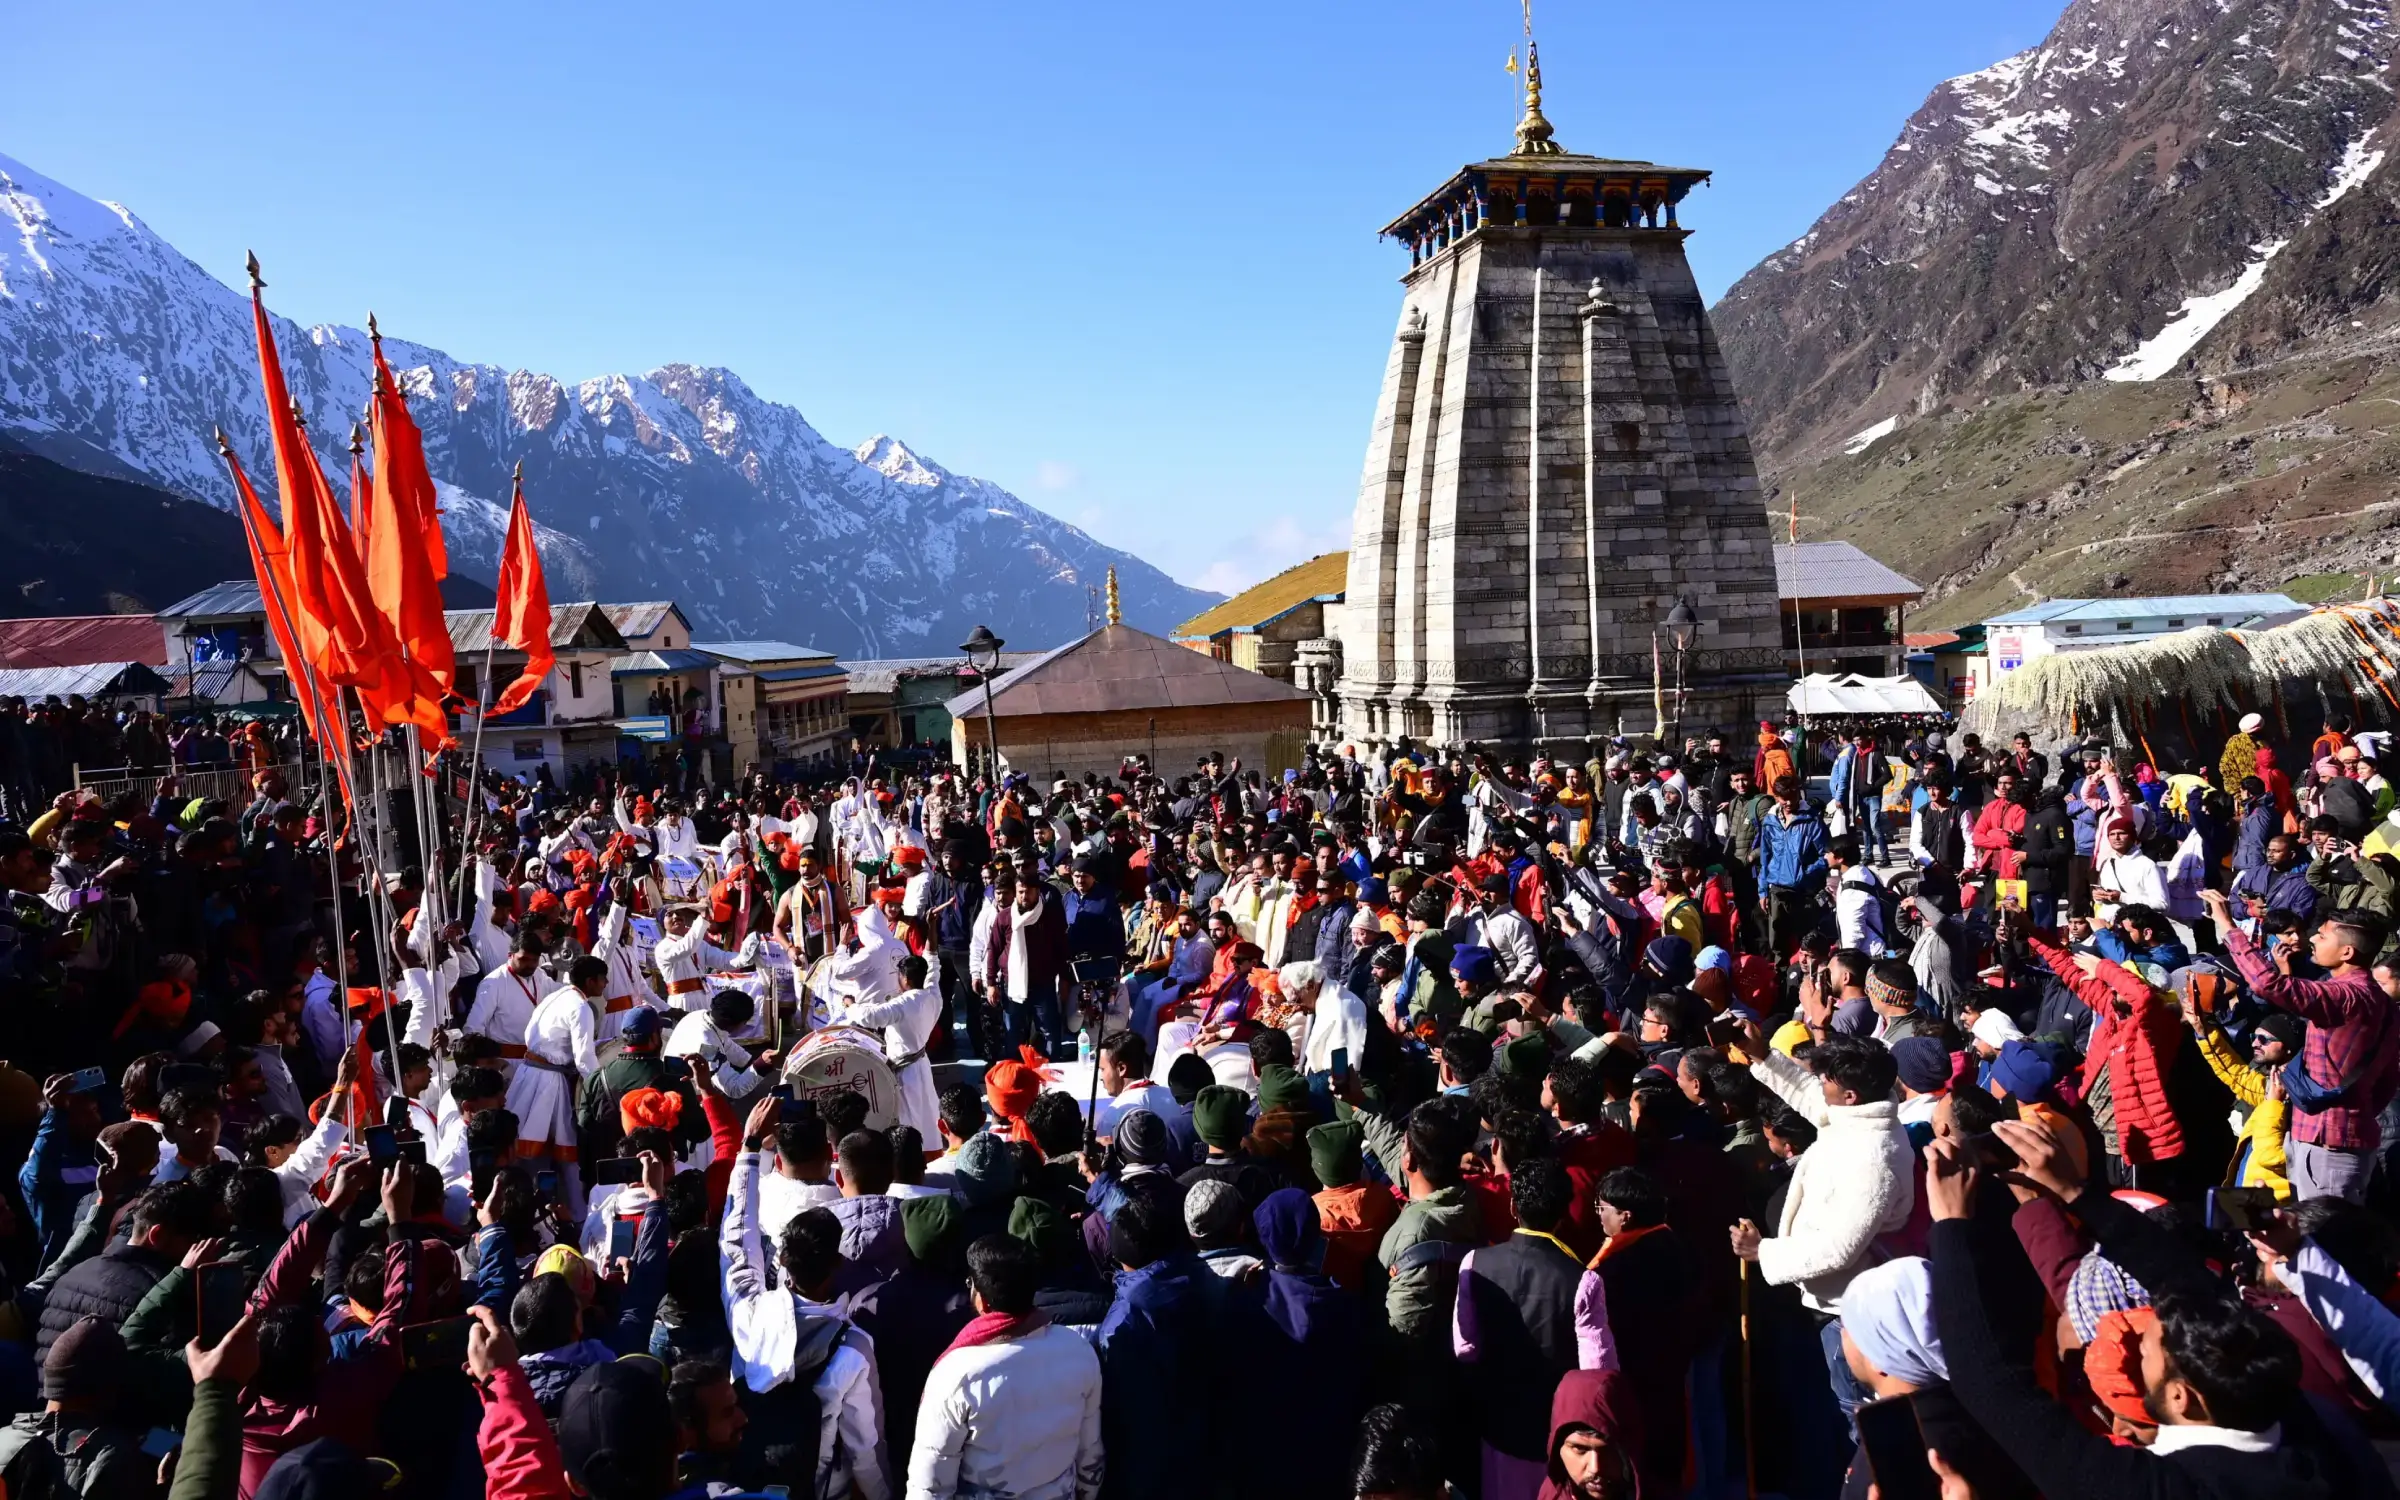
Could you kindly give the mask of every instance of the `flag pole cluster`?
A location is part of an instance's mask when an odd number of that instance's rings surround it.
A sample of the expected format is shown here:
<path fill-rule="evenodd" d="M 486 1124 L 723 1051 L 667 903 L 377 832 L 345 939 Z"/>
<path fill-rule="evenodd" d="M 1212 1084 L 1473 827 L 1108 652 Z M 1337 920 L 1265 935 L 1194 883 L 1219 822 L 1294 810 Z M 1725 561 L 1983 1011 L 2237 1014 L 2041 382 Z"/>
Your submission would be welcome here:
<path fill-rule="evenodd" d="M 262 293 L 264 284 L 255 255 L 248 262 L 261 379 L 274 453 L 279 519 L 270 517 L 222 432 L 216 438 L 230 470 L 272 638 L 290 673 L 299 710 L 313 738 L 330 752 L 347 751 L 344 689 L 354 692 L 370 734 L 413 725 L 436 747 L 453 747 L 446 706 L 457 700 L 457 667 L 439 589 L 449 570 L 435 490 L 421 436 L 370 314 L 374 374 L 363 432 L 353 427 L 350 506 L 344 514 L 310 442 L 304 418 L 289 393 Z M 523 705 L 554 665 L 546 582 L 524 498 L 519 465 L 501 565 L 493 639 L 527 653 L 527 669 L 491 710 L 502 714 Z M 345 753 L 327 755 L 340 770 L 344 800 L 355 805 Z"/>

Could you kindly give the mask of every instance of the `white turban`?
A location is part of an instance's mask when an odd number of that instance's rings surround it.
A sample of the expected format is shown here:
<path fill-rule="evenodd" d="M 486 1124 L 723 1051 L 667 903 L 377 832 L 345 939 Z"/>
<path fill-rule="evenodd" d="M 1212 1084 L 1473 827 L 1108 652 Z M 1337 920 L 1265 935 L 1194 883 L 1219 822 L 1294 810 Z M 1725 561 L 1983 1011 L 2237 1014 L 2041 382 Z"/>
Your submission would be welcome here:
<path fill-rule="evenodd" d="M 1841 1324 L 1867 1360 L 1887 1376 L 1919 1387 L 1947 1380 L 1946 1360 L 1934 1318 L 1930 1263 L 1920 1256 L 1892 1260 L 1857 1275 L 1841 1295 Z"/>
<path fill-rule="evenodd" d="M 2254 712 L 2242 715 L 2238 725 L 2240 732 L 2247 734 L 2255 732 L 2263 726 L 2263 717 L 2259 714 Z"/>
<path fill-rule="evenodd" d="M 2010 1041 L 2023 1039 L 2023 1032 L 2008 1014 L 1996 1007 L 1980 1010 L 1971 1029 L 1973 1039 L 1997 1050 Z"/>

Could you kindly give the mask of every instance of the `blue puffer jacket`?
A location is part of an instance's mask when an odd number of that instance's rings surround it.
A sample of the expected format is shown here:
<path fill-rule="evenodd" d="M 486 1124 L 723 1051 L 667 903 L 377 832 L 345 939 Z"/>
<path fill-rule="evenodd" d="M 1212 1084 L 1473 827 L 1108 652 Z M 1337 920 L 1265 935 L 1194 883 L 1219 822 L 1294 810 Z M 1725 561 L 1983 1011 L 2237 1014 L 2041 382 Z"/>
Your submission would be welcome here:
<path fill-rule="evenodd" d="M 1811 809 L 1801 806 L 1795 808 L 1788 825 L 1779 812 L 1768 812 L 1758 825 L 1759 875 L 1761 886 L 1817 890 L 1823 885 L 1827 868 L 1825 858 L 1827 835 L 1824 825 Z"/>

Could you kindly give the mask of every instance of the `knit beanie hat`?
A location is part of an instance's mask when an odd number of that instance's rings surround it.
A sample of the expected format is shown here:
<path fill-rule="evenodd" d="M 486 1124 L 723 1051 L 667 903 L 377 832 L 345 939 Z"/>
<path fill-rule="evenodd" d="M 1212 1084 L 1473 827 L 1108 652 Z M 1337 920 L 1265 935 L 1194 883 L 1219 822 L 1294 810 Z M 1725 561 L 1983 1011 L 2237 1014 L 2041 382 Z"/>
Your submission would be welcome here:
<path fill-rule="evenodd" d="M 1314 1177 L 1325 1187 L 1344 1187 L 1356 1182 L 1363 1173 L 1363 1129 L 1356 1121 L 1344 1120 L 1316 1126 L 1308 1132 L 1307 1141 Z"/>
<path fill-rule="evenodd" d="M 934 1264 L 945 1258 L 962 1231 L 961 1211 L 955 1199 L 943 1195 L 907 1198 L 900 1203 L 900 1215 L 904 1237 L 912 1259 L 921 1264 Z"/>
<path fill-rule="evenodd" d="M 1548 1073 L 1550 1058 L 1549 1042 L 1546 1033 L 1536 1032 L 1508 1042 L 1498 1050 L 1495 1060 L 1498 1070 L 1504 1074 L 1538 1080 Z"/>
<path fill-rule="evenodd" d="M 959 1150 L 954 1176 L 958 1192 L 969 1208 L 982 1208 L 1006 1202 L 1015 1192 L 1017 1183 L 1017 1162 L 1015 1153 L 1009 1144 L 989 1132 L 979 1132 Z"/>
<path fill-rule="evenodd" d="M 1007 1226 L 1010 1235 L 1031 1247 L 1044 1265 L 1053 1265 L 1063 1260 L 1076 1243 L 1077 1237 L 1073 1226 L 1054 1206 L 1039 1198 L 1021 1197 L 1013 1204 Z"/>
<path fill-rule="evenodd" d="M 1313 1108 L 1308 1085 L 1292 1066 L 1278 1063 L 1268 1065 L 1260 1071 L 1258 1079 L 1258 1103 L 1261 1113 L 1279 1109 L 1307 1112 Z"/>
<path fill-rule="evenodd" d="M 1250 1099 L 1243 1091 L 1221 1085 L 1211 1085 L 1201 1091 L 1193 1105 L 1193 1123 L 1196 1135 L 1208 1146 L 1222 1150 L 1232 1150 L 1246 1134 Z"/>
<path fill-rule="evenodd" d="M 1227 1243 L 1236 1239 L 1246 1214 L 1239 1192 L 1230 1182 L 1210 1177 L 1194 1184 L 1184 1199 L 1184 1215 L 1187 1232 L 1203 1247 Z"/>
<path fill-rule="evenodd" d="M 126 1375 L 127 1351 L 119 1329 L 95 1316 L 85 1316 L 60 1335 L 48 1349 L 42 1366 L 40 1387 L 42 1399 L 65 1401 L 106 1397 L 116 1392 Z"/>

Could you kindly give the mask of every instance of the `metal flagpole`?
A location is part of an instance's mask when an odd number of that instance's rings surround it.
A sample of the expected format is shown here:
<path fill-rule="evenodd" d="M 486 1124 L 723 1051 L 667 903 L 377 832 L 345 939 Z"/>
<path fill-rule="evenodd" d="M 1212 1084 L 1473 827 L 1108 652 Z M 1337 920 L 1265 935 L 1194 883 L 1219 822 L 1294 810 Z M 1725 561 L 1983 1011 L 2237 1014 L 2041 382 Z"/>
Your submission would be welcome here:
<path fill-rule="evenodd" d="M 356 1043 L 350 1030 L 347 1004 L 348 960 L 338 853 L 332 818 L 328 816 L 324 832 L 335 944 L 334 957 L 338 992 L 337 1011 L 343 1021 L 346 1048 Z M 287 672 L 296 678 L 306 701 L 321 704 L 313 671 L 298 651 L 286 664 Z M 326 747 L 319 741 L 320 793 L 329 811 L 341 806 L 340 780 L 327 776 Z M 263 570 L 264 581 L 277 613 L 285 619 L 290 633 L 292 616 L 271 565 Z M 257 558 L 263 561 L 267 554 L 252 527 L 247 505 L 237 504 L 247 540 Z M 214 432 L 221 456 L 227 461 L 230 477 L 235 467 L 230 445 L 220 428 Z M 359 1129 L 355 1090 L 348 1099 L 352 1131 Z M 328 728 L 347 737 L 346 718 Z M 355 831 L 355 812 L 352 808 L 348 831 Z M 303 730 L 308 719 L 303 715 Z"/>
<path fill-rule="evenodd" d="M 375 970 L 384 998 L 383 1012 L 394 1095 L 398 1094 L 401 1074 L 398 1050 L 399 1040 L 393 1014 L 389 962 L 393 920 L 389 892 L 385 884 L 380 847 L 383 839 L 389 835 L 388 804 L 385 799 L 381 766 L 382 735 L 378 732 L 367 751 L 370 786 L 369 800 L 375 809 L 375 830 L 373 840 L 377 853 L 368 863 L 367 901 L 370 921 L 376 924 Z M 353 785 L 357 775 L 353 765 Z M 366 713 L 362 698 L 361 713 Z"/>

